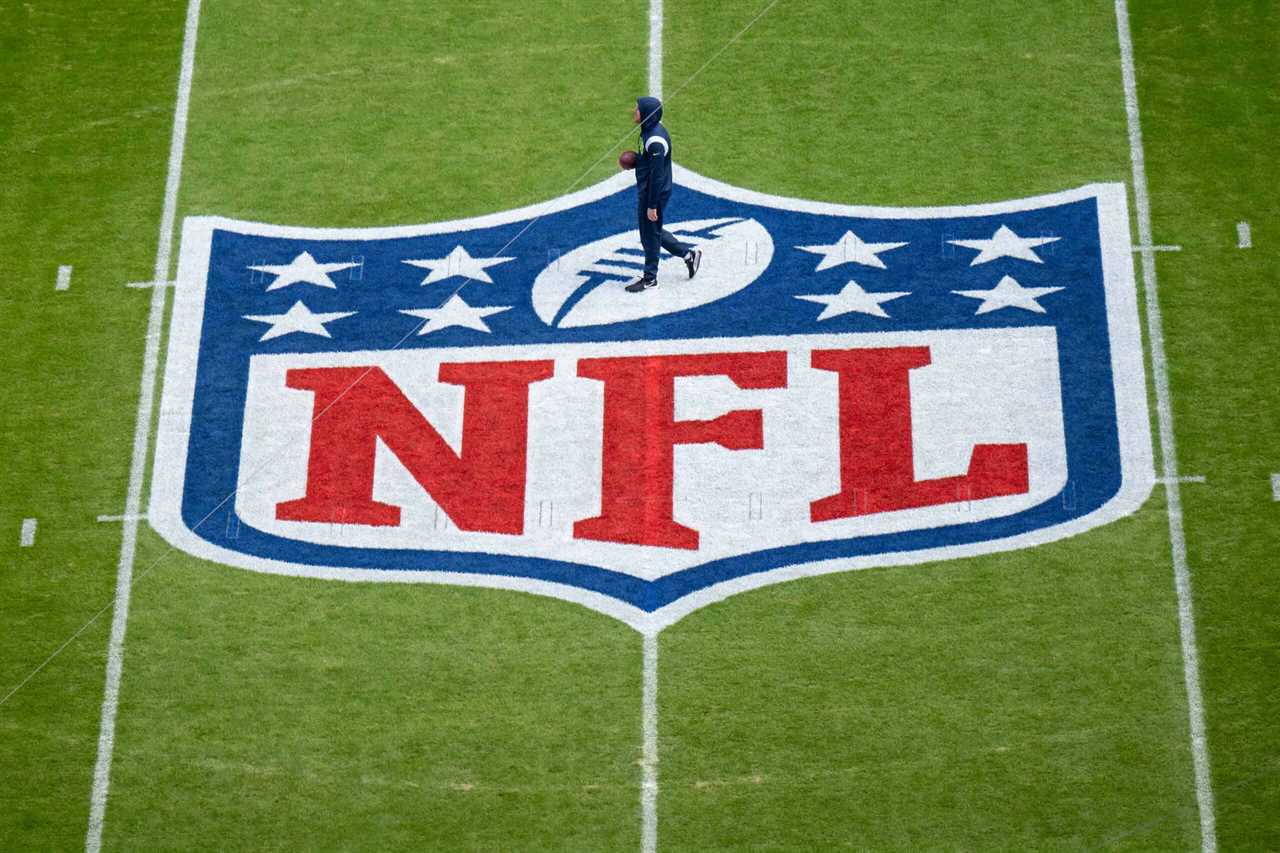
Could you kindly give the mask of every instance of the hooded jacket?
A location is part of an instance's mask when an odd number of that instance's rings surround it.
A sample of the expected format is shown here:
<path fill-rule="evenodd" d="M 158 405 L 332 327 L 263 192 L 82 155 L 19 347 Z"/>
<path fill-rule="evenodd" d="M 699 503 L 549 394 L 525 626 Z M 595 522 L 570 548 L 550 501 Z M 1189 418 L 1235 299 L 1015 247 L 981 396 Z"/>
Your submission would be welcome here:
<path fill-rule="evenodd" d="M 659 99 L 646 96 L 637 98 L 636 102 L 642 118 L 641 127 L 641 146 L 635 170 L 638 198 L 642 208 L 662 208 L 672 192 L 672 146 L 670 136 L 661 123 L 662 107 Z"/>

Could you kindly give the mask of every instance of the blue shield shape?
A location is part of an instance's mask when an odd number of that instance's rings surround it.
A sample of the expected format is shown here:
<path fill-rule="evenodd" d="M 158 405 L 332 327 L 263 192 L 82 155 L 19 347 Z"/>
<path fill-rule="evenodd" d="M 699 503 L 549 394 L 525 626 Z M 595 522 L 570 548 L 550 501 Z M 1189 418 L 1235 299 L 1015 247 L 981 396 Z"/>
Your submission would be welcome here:
<path fill-rule="evenodd" d="M 818 573 L 938 560 L 1043 544 L 1119 518 L 1141 506 L 1155 482 L 1124 187 L 1105 183 L 1017 201 L 944 208 L 870 208 L 774 197 L 727 186 L 679 168 L 664 227 L 702 257 L 692 279 L 683 257 L 664 252 L 657 287 L 637 294 L 623 289 L 643 268 L 633 187 L 627 174 L 544 204 L 464 221 L 374 229 L 295 228 L 198 216 L 185 220 L 150 510 L 150 522 L 169 542 L 197 556 L 253 570 L 334 579 L 445 583 L 514 589 L 570 599 L 652 632 L 705 604 L 754 587 Z"/>

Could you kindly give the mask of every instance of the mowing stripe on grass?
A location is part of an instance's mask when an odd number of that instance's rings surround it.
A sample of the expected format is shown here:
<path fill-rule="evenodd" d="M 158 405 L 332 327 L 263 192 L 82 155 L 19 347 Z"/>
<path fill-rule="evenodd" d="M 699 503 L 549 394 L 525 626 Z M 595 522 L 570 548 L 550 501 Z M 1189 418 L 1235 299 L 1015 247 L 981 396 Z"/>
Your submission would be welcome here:
<path fill-rule="evenodd" d="M 73 267 L 70 265 L 60 265 L 58 269 L 56 277 L 55 290 L 60 291 L 65 291 L 69 290 Z"/>
<path fill-rule="evenodd" d="M 33 518 L 26 518 L 21 522 L 20 539 L 20 547 L 29 548 L 34 546 L 37 528 L 37 519 Z"/>
<path fill-rule="evenodd" d="M 1132 168 L 1137 223 L 1141 245 L 1148 248 L 1141 251 L 1145 304 L 1155 386 L 1164 483 L 1166 492 L 1169 530 L 1178 608 L 1179 629 L 1187 694 L 1192 756 L 1203 853 L 1214 853 L 1217 848 L 1214 805 L 1207 745 L 1190 581 L 1183 524 L 1170 392 L 1159 301 L 1148 189 L 1127 0 L 1116 0 L 1115 8 Z"/>
<path fill-rule="evenodd" d="M 757 13 L 750 21 L 725 43 L 694 72 L 680 84 L 667 100 L 673 99 L 684 89 L 688 86 L 713 62 L 722 54 L 732 46 L 762 18 L 775 7 L 780 0 L 772 0 Z M 651 2 L 661 2 L 661 0 L 651 0 Z"/>
<path fill-rule="evenodd" d="M 147 327 L 143 367 L 136 418 L 111 629 L 97 752 L 90 799 L 90 809 L 85 845 L 86 853 L 98 853 L 101 849 L 103 826 L 109 785 L 123 656 L 142 494 L 150 437 L 161 335 L 167 288 L 155 287 L 152 291 Z M 201 0 L 190 0 L 186 18 L 172 134 L 153 281 L 159 282 L 169 280 L 173 236 L 194 64 L 196 40 Z"/>
<path fill-rule="evenodd" d="M 1244 249 L 1252 248 L 1251 229 L 1249 223 L 1245 221 L 1242 221 L 1237 224 L 1237 229 L 1238 241 L 1237 248 Z"/>

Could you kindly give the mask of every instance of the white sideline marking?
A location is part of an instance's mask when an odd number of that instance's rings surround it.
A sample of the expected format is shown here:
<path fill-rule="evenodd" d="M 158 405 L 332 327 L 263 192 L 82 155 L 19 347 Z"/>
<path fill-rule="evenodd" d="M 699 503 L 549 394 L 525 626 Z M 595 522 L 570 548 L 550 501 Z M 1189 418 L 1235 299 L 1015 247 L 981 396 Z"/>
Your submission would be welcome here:
<path fill-rule="evenodd" d="M 154 404 L 154 393 L 167 288 L 154 287 L 151 296 L 125 511 L 107 663 L 97 753 L 93 776 L 89 816 L 85 844 L 86 853 L 100 853 L 114 747 L 114 737 L 139 518 Z M 201 0 L 189 0 L 184 35 L 164 198 L 153 278 L 157 282 L 169 280 L 173 233 L 184 148 Z"/>
<path fill-rule="evenodd" d="M 55 290 L 60 291 L 65 291 L 69 290 L 73 268 L 71 265 L 62 265 L 58 267 L 56 279 Z"/>
<path fill-rule="evenodd" d="M 657 740 L 658 708 L 657 704 L 658 666 L 658 642 L 656 633 L 644 633 L 643 638 L 643 688 L 642 711 L 643 744 L 642 767 L 643 772 L 642 787 L 642 853 L 655 853 L 657 846 L 658 747 Z"/>
<path fill-rule="evenodd" d="M 662 71 L 663 49 L 662 35 L 663 27 L 663 0 L 650 0 L 649 21 L 648 94 L 653 97 L 662 99 Z"/>
<path fill-rule="evenodd" d="M 141 281 L 139 282 L 130 282 L 125 285 L 127 288 L 136 289 L 162 288 L 175 287 L 176 281 Z"/>
<path fill-rule="evenodd" d="M 29 548 L 34 546 L 37 527 L 37 519 L 33 518 L 26 518 L 21 522 L 20 541 L 20 547 Z"/>
<path fill-rule="evenodd" d="M 99 522 L 116 522 L 139 521 L 146 520 L 146 514 L 141 514 L 137 515 L 100 515 L 95 519 Z"/>
<path fill-rule="evenodd" d="M 1238 248 L 1243 249 L 1252 248 L 1251 229 L 1249 223 L 1245 221 L 1237 222 Z"/>
<path fill-rule="evenodd" d="M 1177 252 L 1182 251 L 1182 246 L 1178 245 L 1153 245 L 1145 244 L 1134 246 L 1132 250 L 1134 253 L 1155 252 L 1163 251 L 1168 252 Z"/>
<path fill-rule="evenodd" d="M 1215 813 L 1200 680 L 1194 618 L 1177 470 L 1177 461 L 1168 375 L 1159 302 L 1154 250 L 1141 250 L 1145 301 L 1158 413 L 1158 429 L 1167 499 L 1168 521 L 1178 609 L 1178 618 L 1186 688 L 1202 853 L 1214 853 L 1217 849 Z M 1141 245 L 1153 247 L 1150 206 L 1146 176 L 1133 50 L 1126 0 L 1115 0 L 1115 7 L 1132 167 L 1137 223 Z"/>
<path fill-rule="evenodd" d="M 1273 473 L 1271 476 L 1271 482 L 1273 501 L 1280 502 L 1280 473 Z"/>
<path fill-rule="evenodd" d="M 1189 476 L 1181 476 L 1172 478 L 1168 477 L 1158 477 L 1155 482 L 1162 484 L 1179 483 L 1197 483 L 1202 484 L 1207 482 L 1205 475 L 1191 475 Z"/>

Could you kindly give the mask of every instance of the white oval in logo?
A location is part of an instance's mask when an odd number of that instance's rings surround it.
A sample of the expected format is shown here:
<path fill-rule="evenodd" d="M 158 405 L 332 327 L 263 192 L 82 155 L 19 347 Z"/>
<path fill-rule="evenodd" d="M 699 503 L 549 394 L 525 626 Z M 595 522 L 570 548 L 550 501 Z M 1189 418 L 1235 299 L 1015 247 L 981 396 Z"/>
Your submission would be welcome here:
<path fill-rule="evenodd" d="M 539 318 L 548 325 L 564 328 L 618 323 L 684 311 L 722 299 L 747 287 L 770 265 L 774 245 L 768 232 L 756 219 L 725 218 L 683 221 L 666 227 L 680 241 L 697 247 L 704 253 L 698 276 L 689 281 L 684 260 L 664 253 L 659 266 L 659 286 L 637 294 L 624 291 L 625 285 L 641 275 L 643 259 L 638 229 L 627 231 L 586 244 L 558 258 L 537 276 L 532 289 L 532 304 Z"/>

